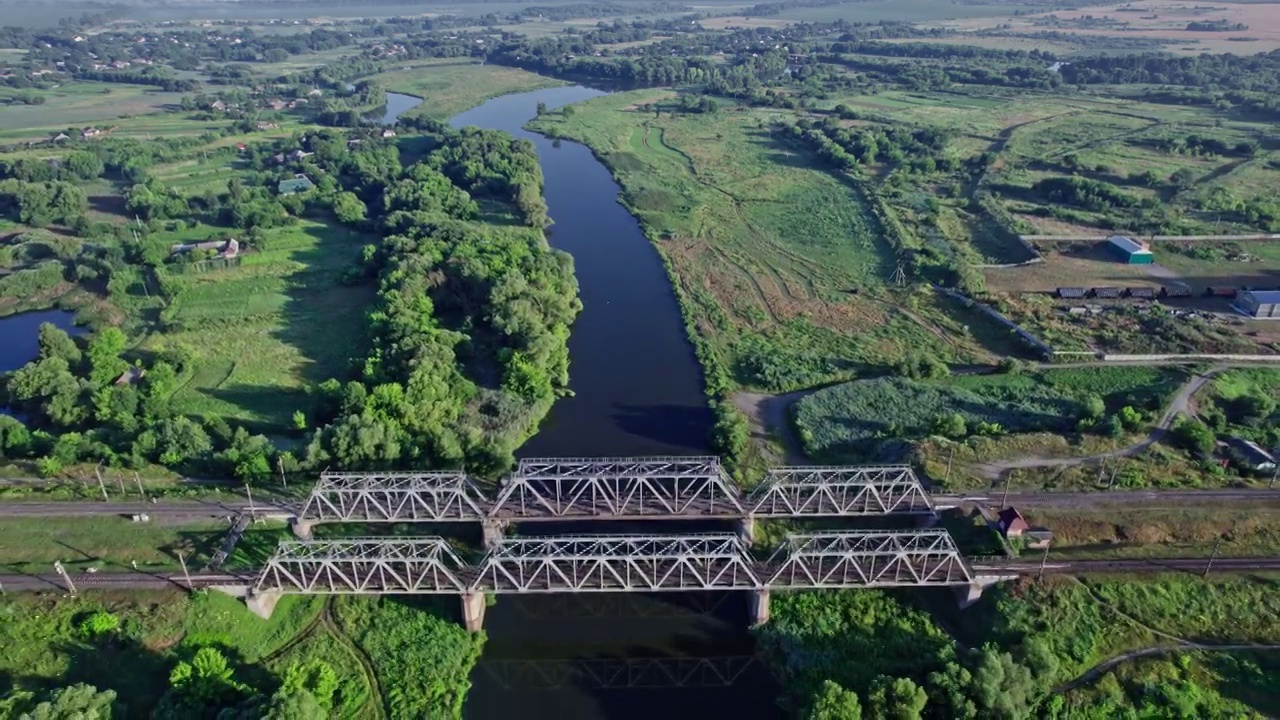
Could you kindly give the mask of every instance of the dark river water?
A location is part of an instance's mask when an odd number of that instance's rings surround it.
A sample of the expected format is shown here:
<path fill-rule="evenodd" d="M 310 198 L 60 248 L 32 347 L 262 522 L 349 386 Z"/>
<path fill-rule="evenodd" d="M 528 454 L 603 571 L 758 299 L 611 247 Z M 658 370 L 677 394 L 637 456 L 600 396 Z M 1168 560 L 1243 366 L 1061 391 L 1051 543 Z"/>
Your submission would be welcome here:
<path fill-rule="evenodd" d="M 455 128 L 470 125 L 505 131 L 535 144 L 545 178 L 545 194 L 553 224 L 547 233 L 551 244 L 573 256 L 584 309 L 570 334 L 570 386 L 575 395 L 557 401 L 539 433 L 520 450 L 522 456 L 690 455 L 710 453 L 709 432 L 714 420 L 703 395 L 701 373 L 662 262 L 630 213 L 618 203 L 619 187 L 587 147 L 570 141 L 552 141 L 522 128 L 542 101 L 551 109 L 604 94 L 586 87 L 562 87 L 496 98 L 451 120 Z M 669 595 L 629 594 L 501 596 L 486 614 L 488 641 L 474 676 L 464 715 L 475 720 L 518 716 L 527 720 L 585 718 L 779 717 L 777 686 L 767 669 L 753 658 L 754 642 L 748 630 L 747 596 L 743 593 L 674 593 Z M 613 532 L 729 530 L 717 527 L 634 525 L 626 528 L 613 524 L 604 528 Z M 521 528 L 522 532 L 585 533 L 605 530 L 574 526 Z"/>

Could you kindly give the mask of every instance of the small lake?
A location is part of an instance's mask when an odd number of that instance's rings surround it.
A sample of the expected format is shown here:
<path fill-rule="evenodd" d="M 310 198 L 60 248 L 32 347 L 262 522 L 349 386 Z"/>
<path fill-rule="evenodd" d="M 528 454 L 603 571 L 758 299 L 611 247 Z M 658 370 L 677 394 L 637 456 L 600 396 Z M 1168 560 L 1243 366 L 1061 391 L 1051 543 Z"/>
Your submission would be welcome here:
<path fill-rule="evenodd" d="M 13 371 L 20 368 L 37 357 L 39 353 L 38 338 L 39 327 L 45 323 L 50 323 L 74 335 L 82 334 L 85 330 L 74 325 L 74 313 L 60 310 L 46 310 L 21 313 L 0 318 L 0 373 Z"/>
<path fill-rule="evenodd" d="M 375 122 L 385 125 L 391 125 L 395 123 L 400 115 L 423 103 L 423 98 L 392 92 L 386 92 L 386 102 L 385 106 L 366 115 L 366 122 Z M 349 86 L 350 90 L 355 86 Z"/>

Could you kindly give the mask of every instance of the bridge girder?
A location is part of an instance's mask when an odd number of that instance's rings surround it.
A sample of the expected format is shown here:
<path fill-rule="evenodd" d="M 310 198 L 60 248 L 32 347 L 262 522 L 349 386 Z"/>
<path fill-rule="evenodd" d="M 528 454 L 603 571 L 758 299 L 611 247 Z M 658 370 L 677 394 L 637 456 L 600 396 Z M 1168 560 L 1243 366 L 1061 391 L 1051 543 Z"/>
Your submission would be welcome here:
<path fill-rule="evenodd" d="M 765 482 L 752 492 L 745 504 L 750 514 L 757 517 L 805 517 L 879 515 L 903 513 L 934 514 L 936 510 L 928 494 L 910 466 L 884 466 L 779 467 L 771 469 Z"/>
<path fill-rule="evenodd" d="M 322 474 L 304 506 L 301 517 L 309 522 L 372 522 L 477 521 L 486 517 L 479 491 L 465 474 L 457 472 L 327 473 Z"/>
<path fill-rule="evenodd" d="M 744 514 L 738 492 L 715 456 L 612 458 L 534 458 L 521 460 L 514 474 L 505 480 L 489 513 L 495 519 L 543 517 L 568 519 L 585 518 L 608 518 L 738 516 Z"/>
<path fill-rule="evenodd" d="M 357 538 L 328 540 L 282 541 L 260 575 L 254 589 L 255 593 L 275 592 L 313 594 L 457 594 L 465 592 L 469 585 L 467 567 L 453 551 L 445 539 L 438 537 L 420 538 Z"/>
<path fill-rule="evenodd" d="M 770 563 L 771 569 L 764 579 L 767 586 L 781 588 L 824 588 L 971 585 L 974 576 L 946 529 L 903 532 L 879 531 L 853 531 L 789 535 L 787 543 L 776 552 Z"/>
<path fill-rule="evenodd" d="M 722 657 L 686 657 L 502 660 L 482 661 L 478 667 L 506 688 L 523 688 L 531 686 L 548 689 L 558 688 L 573 684 L 602 689 L 730 687 L 757 662 L 755 656 L 726 656 Z"/>
<path fill-rule="evenodd" d="M 736 533 L 698 535 L 598 535 L 584 536 L 508 538 L 492 549 L 481 563 L 473 589 L 505 593 L 715 590 L 752 589 L 761 586 L 745 547 Z"/>

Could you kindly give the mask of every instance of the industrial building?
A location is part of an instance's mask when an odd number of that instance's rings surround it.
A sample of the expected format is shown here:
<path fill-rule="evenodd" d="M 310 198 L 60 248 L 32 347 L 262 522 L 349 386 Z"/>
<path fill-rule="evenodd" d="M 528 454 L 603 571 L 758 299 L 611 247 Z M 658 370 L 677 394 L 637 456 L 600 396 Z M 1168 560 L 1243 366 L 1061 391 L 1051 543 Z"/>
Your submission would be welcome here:
<path fill-rule="evenodd" d="M 1237 305 L 1244 313 L 1257 318 L 1280 318 L 1280 291 L 1268 291 L 1250 290 L 1240 294 Z"/>
<path fill-rule="evenodd" d="M 1145 245 L 1125 236 L 1116 235 L 1107 238 L 1107 247 L 1115 256 L 1128 264 L 1154 264 L 1154 255 Z"/>

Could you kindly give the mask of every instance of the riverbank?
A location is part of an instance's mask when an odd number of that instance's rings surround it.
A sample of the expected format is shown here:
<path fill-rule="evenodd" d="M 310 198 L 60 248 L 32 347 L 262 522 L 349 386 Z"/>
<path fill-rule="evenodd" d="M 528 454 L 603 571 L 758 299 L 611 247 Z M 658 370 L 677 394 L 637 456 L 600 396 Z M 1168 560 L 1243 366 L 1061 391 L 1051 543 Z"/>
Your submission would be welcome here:
<path fill-rule="evenodd" d="M 380 74 L 372 77 L 389 91 L 420 98 L 422 104 L 402 114 L 405 118 L 422 117 L 443 120 L 473 109 L 494 98 L 548 88 L 566 86 L 567 82 L 513 68 L 448 58 L 409 69 Z"/>

